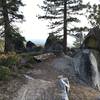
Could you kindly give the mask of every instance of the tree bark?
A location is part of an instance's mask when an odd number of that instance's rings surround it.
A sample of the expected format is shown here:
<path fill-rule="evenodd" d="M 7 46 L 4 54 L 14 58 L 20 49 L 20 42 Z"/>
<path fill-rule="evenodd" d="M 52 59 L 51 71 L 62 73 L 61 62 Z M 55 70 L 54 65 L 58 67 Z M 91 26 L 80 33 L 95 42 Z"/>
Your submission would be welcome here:
<path fill-rule="evenodd" d="M 64 0 L 64 36 L 63 41 L 64 51 L 65 55 L 67 51 L 66 52 L 67 48 L 66 50 L 67 44 L 67 19 L 66 21 L 67 17 L 67 0 Z"/>
<path fill-rule="evenodd" d="M 10 23 L 9 19 L 7 7 L 6 0 L 2 0 L 2 4 L 3 12 L 2 11 L 3 15 L 4 22 L 4 26 L 5 40 L 5 46 L 4 51 L 6 52 L 11 51 L 11 44 L 10 35 L 11 31 L 10 29 L 10 25 L 9 21 Z"/>

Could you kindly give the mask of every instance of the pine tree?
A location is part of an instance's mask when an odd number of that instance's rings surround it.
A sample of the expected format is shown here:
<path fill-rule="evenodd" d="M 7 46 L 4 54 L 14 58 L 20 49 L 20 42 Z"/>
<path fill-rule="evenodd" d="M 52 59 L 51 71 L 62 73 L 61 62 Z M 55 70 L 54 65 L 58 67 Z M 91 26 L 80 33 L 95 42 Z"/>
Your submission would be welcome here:
<path fill-rule="evenodd" d="M 89 21 L 90 24 L 94 27 L 99 26 L 100 28 L 100 4 L 95 4 L 93 5 L 89 5 L 87 10 L 88 14 L 87 17 Z"/>
<path fill-rule="evenodd" d="M 13 23 L 17 21 L 18 20 L 23 20 L 23 16 L 21 12 L 19 12 L 19 8 L 20 6 L 24 6 L 22 2 L 20 1 L 22 0 L 0 0 L 0 26 L 4 27 L 3 28 L 3 31 L 1 33 L 4 35 L 5 39 L 5 52 L 11 51 L 12 47 L 12 40 L 11 42 L 12 39 L 11 38 L 12 36 L 15 31 L 14 26 L 13 28 Z"/>
<path fill-rule="evenodd" d="M 44 4 L 45 5 L 41 6 L 41 10 L 42 8 L 46 13 L 45 15 L 41 16 L 39 16 L 39 18 L 50 19 L 50 26 L 49 24 L 50 29 L 52 29 L 54 34 L 61 33 L 64 28 L 64 41 L 66 41 L 67 37 L 66 38 L 67 34 L 69 34 L 71 32 L 79 31 L 80 27 L 75 26 L 75 23 L 81 22 L 80 21 L 78 18 L 78 16 L 82 15 L 82 11 L 84 7 L 85 9 L 87 6 L 88 5 L 84 5 L 82 2 L 82 0 L 46 0 L 43 2 Z M 72 25 L 73 23 L 74 25 L 74 26 Z M 65 45 L 67 45 L 66 42 Z M 66 20 L 65 18 L 66 16 Z M 66 26 L 66 30 L 65 28 Z M 66 31 L 66 35 L 65 33 Z"/>
<path fill-rule="evenodd" d="M 76 40 L 73 45 L 77 48 L 80 48 L 82 45 L 84 40 L 85 34 L 84 35 L 81 33 L 77 34 L 75 34 L 75 38 Z"/>

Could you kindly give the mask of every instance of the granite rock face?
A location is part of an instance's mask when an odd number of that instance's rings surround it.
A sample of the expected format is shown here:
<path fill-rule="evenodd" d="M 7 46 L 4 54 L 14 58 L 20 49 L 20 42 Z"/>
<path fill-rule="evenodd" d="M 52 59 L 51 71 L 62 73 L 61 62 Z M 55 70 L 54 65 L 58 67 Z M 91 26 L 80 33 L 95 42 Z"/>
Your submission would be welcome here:
<path fill-rule="evenodd" d="M 30 52 L 30 51 L 34 51 L 34 48 L 38 47 L 33 43 L 34 42 L 28 41 L 26 44 L 26 50 Z"/>
<path fill-rule="evenodd" d="M 49 34 L 49 35 L 46 41 L 44 51 L 47 52 L 52 52 L 56 54 L 57 55 L 61 54 L 63 51 L 63 47 L 62 40 L 59 39 L 59 38 L 52 34 Z"/>
<path fill-rule="evenodd" d="M 100 70 L 99 65 L 99 56 L 100 56 L 98 51 L 89 49 L 81 49 L 83 50 L 79 50 L 77 54 L 74 56 L 73 60 L 74 68 L 77 76 L 78 74 L 79 78 L 88 84 L 95 87 L 96 88 L 100 89 L 100 76 L 99 75 L 100 71 L 99 68 Z"/>

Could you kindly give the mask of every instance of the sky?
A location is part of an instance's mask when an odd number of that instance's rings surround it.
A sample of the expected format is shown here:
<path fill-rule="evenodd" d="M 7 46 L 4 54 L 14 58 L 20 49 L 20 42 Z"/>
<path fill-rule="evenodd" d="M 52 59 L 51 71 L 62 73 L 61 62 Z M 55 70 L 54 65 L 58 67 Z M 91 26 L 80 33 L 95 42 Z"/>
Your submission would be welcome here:
<path fill-rule="evenodd" d="M 25 22 L 24 22 L 20 24 L 17 25 L 20 27 L 21 34 L 27 39 L 25 40 L 30 40 L 36 43 L 40 43 L 38 44 L 43 43 L 41 44 L 45 43 L 46 39 L 47 39 L 49 30 L 48 29 L 47 24 L 48 26 L 48 22 L 43 20 L 39 20 L 36 16 L 39 14 L 43 13 L 43 11 L 37 6 L 38 4 L 42 5 L 43 0 L 22 0 L 24 4 L 27 4 L 22 8 L 20 8 L 23 13 L 25 17 Z M 76 40 L 72 38 L 73 37 L 68 36 L 68 45 L 72 45 L 72 43 Z M 92 3 L 99 3 L 100 1 L 98 0 L 83 0 L 84 3 L 86 3 L 90 1 Z M 84 24 L 84 20 L 83 23 L 80 23 L 84 25 L 85 24 L 87 23 L 85 22 Z"/>
<path fill-rule="evenodd" d="M 26 6 L 20 9 L 22 10 L 25 17 L 25 19 L 26 21 L 20 24 L 19 24 L 21 32 L 23 33 L 21 33 L 24 37 L 25 35 L 26 40 L 31 40 L 31 41 L 40 43 L 43 42 L 43 43 L 45 42 L 47 37 L 48 37 L 48 33 L 47 35 L 48 31 L 48 28 L 45 26 L 49 24 L 48 23 L 47 21 L 40 20 L 36 17 L 39 13 L 40 14 L 44 12 L 36 5 L 40 4 L 41 5 L 43 0 L 22 0 Z"/>

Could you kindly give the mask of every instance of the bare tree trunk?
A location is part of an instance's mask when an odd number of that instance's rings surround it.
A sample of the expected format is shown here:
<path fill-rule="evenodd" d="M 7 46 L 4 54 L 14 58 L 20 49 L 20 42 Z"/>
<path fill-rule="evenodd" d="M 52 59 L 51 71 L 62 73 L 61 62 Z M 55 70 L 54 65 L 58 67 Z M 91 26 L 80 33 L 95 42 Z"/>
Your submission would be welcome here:
<path fill-rule="evenodd" d="M 5 40 L 5 47 L 4 51 L 6 52 L 11 51 L 12 47 L 11 49 L 11 44 L 10 35 L 9 35 L 11 32 L 10 28 L 10 24 L 9 21 L 10 23 L 9 18 L 6 4 L 6 0 L 2 0 L 3 13 L 2 11 L 3 15 L 4 22 L 4 26 Z"/>
<path fill-rule="evenodd" d="M 64 0 L 64 34 L 63 43 L 64 49 L 64 53 L 66 53 L 67 41 L 67 19 L 66 21 L 67 17 L 66 19 L 67 15 L 67 5 L 66 7 L 67 3 L 67 0 Z"/>

